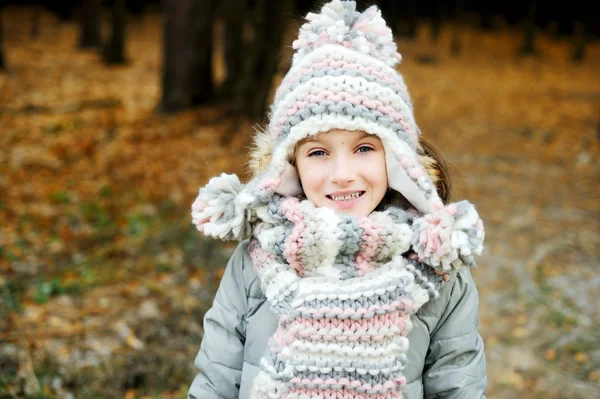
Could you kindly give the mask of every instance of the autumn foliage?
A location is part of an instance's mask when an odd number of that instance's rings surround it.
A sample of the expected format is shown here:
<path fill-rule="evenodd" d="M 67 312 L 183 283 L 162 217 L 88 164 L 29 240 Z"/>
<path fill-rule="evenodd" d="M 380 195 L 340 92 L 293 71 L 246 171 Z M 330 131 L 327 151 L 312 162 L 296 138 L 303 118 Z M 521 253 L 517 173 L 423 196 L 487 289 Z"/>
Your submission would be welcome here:
<path fill-rule="evenodd" d="M 104 65 L 97 51 L 78 49 L 79 24 L 58 22 L 49 12 L 41 15 L 40 36 L 30 37 L 27 9 L 4 9 L 4 48 L 9 70 L 0 74 L 0 397 L 60 397 L 70 393 L 78 397 L 184 397 L 195 371 L 192 363 L 202 336 L 202 316 L 209 307 L 231 248 L 202 238 L 194 230 L 188 213 L 198 188 L 220 172 L 244 174 L 254 121 L 241 118 L 234 123 L 220 107 L 204 107 L 169 116 L 159 116 L 161 65 L 161 15 L 148 13 L 128 23 L 128 65 L 111 67 Z M 468 26 L 443 26 L 437 43 L 432 43 L 427 25 L 419 25 L 416 39 L 397 42 L 405 61 L 399 66 L 414 99 L 416 118 L 423 132 L 444 153 L 455 176 L 456 198 L 472 198 L 486 224 L 488 244 L 474 276 L 480 292 L 481 330 L 488 358 L 489 397 L 588 398 L 600 389 L 599 314 L 597 265 L 600 260 L 600 135 L 598 131 L 600 104 L 600 44 L 590 43 L 585 62 L 571 63 L 569 44 L 539 35 L 538 56 L 522 57 L 518 51 L 522 33 L 511 30 L 483 33 Z M 462 50 L 459 56 L 451 54 L 451 42 L 458 32 Z M 555 384 L 566 376 L 577 384 Z M 222 60 L 217 48 L 216 65 Z"/>

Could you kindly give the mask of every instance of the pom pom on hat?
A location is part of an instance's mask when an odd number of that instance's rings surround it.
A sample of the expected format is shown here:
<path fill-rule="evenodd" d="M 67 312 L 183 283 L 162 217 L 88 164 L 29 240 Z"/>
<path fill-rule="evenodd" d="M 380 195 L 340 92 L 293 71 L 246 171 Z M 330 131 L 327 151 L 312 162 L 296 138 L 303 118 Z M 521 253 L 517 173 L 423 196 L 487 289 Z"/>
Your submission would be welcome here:
<path fill-rule="evenodd" d="M 298 38 L 293 43 L 293 48 L 298 51 L 294 56 L 294 61 L 298 61 L 315 48 L 328 44 L 338 44 L 376 58 L 389 66 L 393 66 L 400 61 L 401 57 L 397 50 L 391 29 L 386 25 L 386 21 L 382 18 L 380 10 L 375 6 L 370 7 L 362 13 L 356 11 L 356 1 L 346 1 L 334 0 L 323 6 L 319 14 L 309 13 L 305 18 L 309 21 L 301 27 Z"/>
<path fill-rule="evenodd" d="M 445 206 L 439 200 L 434 206 L 434 210 L 430 213 L 418 218 L 413 221 L 413 248 L 421 261 L 426 263 L 435 268 L 445 271 L 457 270 L 465 267 L 475 267 L 474 254 L 480 255 L 483 249 L 484 232 L 483 223 L 473 205 L 467 201 L 463 201 Z"/>
<path fill-rule="evenodd" d="M 243 186 L 236 175 L 223 174 L 219 176 L 211 178 L 207 185 L 201 188 L 197 197 L 192 206 L 192 220 L 198 230 L 202 233 L 215 238 L 240 240 L 251 232 L 251 217 L 247 208 L 247 202 L 242 194 Z"/>

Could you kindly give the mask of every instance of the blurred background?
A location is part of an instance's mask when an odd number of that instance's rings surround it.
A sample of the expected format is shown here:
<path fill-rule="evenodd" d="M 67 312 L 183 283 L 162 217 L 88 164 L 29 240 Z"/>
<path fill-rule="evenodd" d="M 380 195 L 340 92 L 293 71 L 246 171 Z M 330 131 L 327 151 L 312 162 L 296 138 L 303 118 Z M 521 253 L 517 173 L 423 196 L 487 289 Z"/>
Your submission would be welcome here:
<path fill-rule="evenodd" d="M 35 1 L 0 1 L 0 398 L 184 398 L 195 373 L 193 362 L 203 335 L 202 318 L 210 304 L 234 244 L 201 238 L 191 223 L 190 208 L 199 187 L 221 172 L 247 175 L 248 149 L 254 129 L 264 125 L 273 90 L 289 66 L 293 41 L 304 16 L 324 3 L 310 0 L 131 0 Z M 413 96 L 417 121 L 426 137 L 443 151 L 455 179 L 455 200 L 466 198 L 476 204 L 486 226 L 486 248 L 473 273 L 480 293 L 480 332 L 485 342 L 490 398 L 600 398 L 600 189 L 600 24 L 592 2 L 509 1 L 358 1 L 359 10 L 378 3 L 396 36 L 403 62 L 398 66 Z"/>

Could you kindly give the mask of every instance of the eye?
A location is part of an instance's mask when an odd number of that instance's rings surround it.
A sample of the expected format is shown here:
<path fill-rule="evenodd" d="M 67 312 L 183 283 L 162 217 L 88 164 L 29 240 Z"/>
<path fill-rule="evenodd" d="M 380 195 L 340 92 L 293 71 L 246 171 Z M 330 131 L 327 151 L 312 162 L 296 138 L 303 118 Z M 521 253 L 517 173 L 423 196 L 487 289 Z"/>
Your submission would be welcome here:
<path fill-rule="evenodd" d="M 372 151 L 374 151 L 374 148 L 370 146 L 364 145 L 363 145 L 359 147 L 357 151 L 360 152 L 364 153 Z"/>
<path fill-rule="evenodd" d="M 321 150 L 314 150 L 307 155 L 310 157 L 321 157 L 325 155 L 326 155 L 325 151 Z"/>

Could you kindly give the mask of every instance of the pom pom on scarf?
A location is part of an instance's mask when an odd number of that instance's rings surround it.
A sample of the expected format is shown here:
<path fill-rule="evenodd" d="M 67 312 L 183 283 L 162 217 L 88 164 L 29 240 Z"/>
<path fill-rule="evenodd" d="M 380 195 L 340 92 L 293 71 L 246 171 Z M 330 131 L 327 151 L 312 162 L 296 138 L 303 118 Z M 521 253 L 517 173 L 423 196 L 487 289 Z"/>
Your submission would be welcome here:
<path fill-rule="evenodd" d="M 206 186 L 201 188 L 197 197 L 192 206 L 192 220 L 198 230 L 205 235 L 228 240 L 242 240 L 245 236 L 249 235 L 251 230 L 250 221 L 250 210 L 247 210 L 247 203 L 242 203 L 240 194 L 244 187 L 241 183 L 236 175 L 223 174 L 221 176 L 213 177 Z"/>
<path fill-rule="evenodd" d="M 480 255 L 483 249 L 484 230 L 483 223 L 473 205 L 467 201 L 463 201 L 445 206 L 440 203 L 434 205 L 434 212 L 413 220 L 413 248 L 421 261 L 426 263 L 433 267 L 446 271 L 457 270 L 465 266 L 470 267 L 475 266 L 473 254 Z"/>
<path fill-rule="evenodd" d="M 356 11 L 356 1 L 345 1 L 335 0 L 324 5 L 319 14 L 309 13 L 306 18 L 308 22 L 301 27 L 298 38 L 293 44 L 293 48 L 299 51 L 293 56 L 299 60 L 316 48 L 328 44 L 338 44 L 371 56 L 392 67 L 402 59 L 397 51 L 392 32 L 382 17 L 379 9 L 375 6 L 370 7 L 362 13 Z"/>

